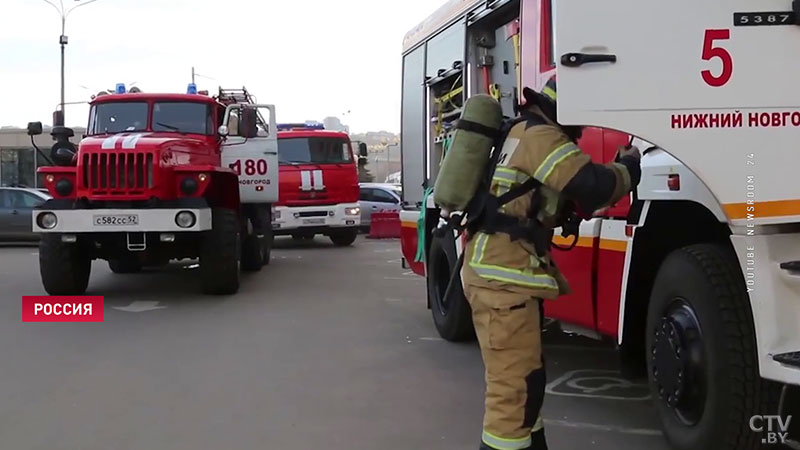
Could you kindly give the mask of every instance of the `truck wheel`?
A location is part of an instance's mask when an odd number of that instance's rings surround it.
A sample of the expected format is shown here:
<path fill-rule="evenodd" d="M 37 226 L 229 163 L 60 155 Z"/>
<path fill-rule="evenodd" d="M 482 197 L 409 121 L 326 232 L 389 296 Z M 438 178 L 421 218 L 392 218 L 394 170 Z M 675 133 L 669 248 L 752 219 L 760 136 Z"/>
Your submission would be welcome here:
<path fill-rule="evenodd" d="M 674 251 L 663 262 L 655 280 L 649 306 L 646 333 L 647 365 L 651 389 L 667 440 L 678 450 L 709 448 L 724 450 L 739 450 L 760 448 L 762 436 L 750 430 L 749 421 L 752 416 L 777 411 L 777 386 L 760 378 L 757 362 L 757 353 L 752 312 L 736 254 L 724 246 L 715 244 L 697 244 Z"/>
<path fill-rule="evenodd" d="M 241 262 L 242 270 L 251 272 L 260 271 L 264 263 L 266 257 L 265 253 L 266 249 L 266 243 L 259 239 L 256 234 L 249 234 L 243 239 L 242 250 L 242 260 Z"/>
<path fill-rule="evenodd" d="M 128 274 L 137 273 L 142 270 L 142 264 L 135 260 L 131 259 L 116 259 L 114 260 L 109 260 L 108 264 L 111 271 L 116 274 Z"/>
<path fill-rule="evenodd" d="M 475 335 L 470 306 L 463 292 L 461 277 L 457 267 L 458 258 L 456 254 L 455 239 L 452 235 L 444 237 L 434 237 L 429 251 L 427 266 L 427 278 L 428 298 L 435 326 L 440 336 L 447 341 L 456 342 L 467 341 L 473 339 Z M 453 288 L 449 295 L 445 295 L 452 276 L 455 277 L 452 284 Z"/>
<path fill-rule="evenodd" d="M 227 209 L 217 208 L 212 211 L 212 230 L 203 233 L 200 256 L 200 271 L 202 290 L 205 294 L 218 295 L 228 295 L 235 294 L 239 288 L 241 247 L 240 246 L 240 230 L 237 212 Z"/>
<path fill-rule="evenodd" d="M 39 254 L 40 274 L 45 291 L 51 295 L 83 295 L 86 291 L 91 271 L 91 258 L 84 244 L 79 240 L 75 243 L 63 243 L 60 234 L 46 234 L 41 237 L 39 245 Z"/>
<path fill-rule="evenodd" d="M 331 240 L 335 246 L 343 247 L 352 245 L 356 240 L 358 236 L 358 229 L 352 229 L 350 230 L 341 231 L 333 232 L 330 236 Z"/>
<path fill-rule="evenodd" d="M 265 250 L 263 264 L 265 265 L 269 265 L 271 261 L 271 252 L 274 242 L 274 235 L 271 228 L 265 231 L 264 240 L 264 244 Z"/>

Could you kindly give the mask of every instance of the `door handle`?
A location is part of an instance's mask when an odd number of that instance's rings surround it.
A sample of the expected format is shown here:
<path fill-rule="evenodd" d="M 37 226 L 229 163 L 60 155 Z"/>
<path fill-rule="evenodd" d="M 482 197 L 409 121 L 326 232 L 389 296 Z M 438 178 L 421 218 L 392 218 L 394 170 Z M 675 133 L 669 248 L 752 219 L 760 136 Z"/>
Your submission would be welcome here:
<path fill-rule="evenodd" d="M 597 54 L 571 53 L 566 53 L 561 58 L 561 64 L 568 67 L 578 67 L 584 64 L 591 63 L 597 63 L 606 62 L 613 63 L 617 62 L 617 56 L 612 54 L 599 55 Z"/>

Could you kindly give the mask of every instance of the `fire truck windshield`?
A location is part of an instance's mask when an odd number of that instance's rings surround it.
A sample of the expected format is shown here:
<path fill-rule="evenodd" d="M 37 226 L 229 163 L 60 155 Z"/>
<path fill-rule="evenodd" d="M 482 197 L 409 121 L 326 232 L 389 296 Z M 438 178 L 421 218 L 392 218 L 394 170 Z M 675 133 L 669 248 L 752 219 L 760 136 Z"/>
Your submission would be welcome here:
<path fill-rule="evenodd" d="M 104 103 L 93 106 L 90 118 L 89 134 L 111 134 L 132 131 L 145 131 L 147 127 L 148 111 L 148 106 L 146 102 L 120 102 L 116 103 Z"/>
<path fill-rule="evenodd" d="M 210 107 L 204 103 L 194 102 L 155 102 L 153 106 L 152 131 L 159 132 L 176 132 L 186 134 L 199 134 L 208 135 L 213 132 L 214 126 Z M 148 102 L 116 102 L 114 103 L 102 103 L 94 106 L 90 115 L 90 123 L 88 133 L 92 135 L 142 131 L 148 130 Z"/>
<path fill-rule="evenodd" d="M 349 144 L 346 140 L 334 138 L 283 138 L 279 140 L 279 156 L 282 164 L 302 164 L 306 163 L 319 164 L 341 164 L 353 162 Z"/>
<path fill-rule="evenodd" d="M 154 102 L 153 119 L 153 131 L 169 131 L 174 132 L 209 135 L 213 129 L 213 118 L 209 106 L 202 103 L 180 102 Z"/>

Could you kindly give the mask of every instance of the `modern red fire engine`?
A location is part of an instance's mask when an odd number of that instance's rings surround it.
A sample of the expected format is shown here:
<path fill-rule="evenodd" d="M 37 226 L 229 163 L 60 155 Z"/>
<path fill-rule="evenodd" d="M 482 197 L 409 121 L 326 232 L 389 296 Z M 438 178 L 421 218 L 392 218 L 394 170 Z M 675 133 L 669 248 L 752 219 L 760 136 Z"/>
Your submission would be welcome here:
<path fill-rule="evenodd" d="M 138 272 L 144 266 L 159 266 L 175 259 L 199 259 L 199 278 L 204 294 L 233 294 L 239 290 L 240 270 L 255 271 L 269 263 L 272 240 L 270 225 L 272 203 L 278 200 L 277 133 L 274 105 L 259 105 L 246 89 L 221 90 L 215 98 L 191 84 L 186 94 L 130 93 L 120 84 L 114 93 L 98 96 L 92 100 L 87 131 L 77 148 L 67 140 L 75 133 L 67 127 L 54 127 L 51 133 L 56 141 L 50 153 L 55 166 L 39 168 L 53 198 L 32 213 L 33 230 L 41 234 L 39 257 L 41 277 L 45 290 L 52 295 L 81 295 L 88 287 L 92 259 L 105 259 L 114 273 Z M 42 133 L 41 122 L 28 125 L 30 136 Z"/>
<path fill-rule="evenodd" d="M 280 200 L 275 208 L 273 219 L 273 234 L 278 235 L 290 235 L 296 239 L 313 239 L 316 234 L 327 235 L 336 246 L 349 246 L 356 240 L 360 224 L 359 191 L 357 161 L 354 156 L 351 142 L 347 133 L 325 129 L 323 124 L 310 121 L 305 123 L 278 125 L 278 139 L 280 174 Z M 359 155 L 366 156 L 366 146 L 362 144 L 359 148 Z"/>

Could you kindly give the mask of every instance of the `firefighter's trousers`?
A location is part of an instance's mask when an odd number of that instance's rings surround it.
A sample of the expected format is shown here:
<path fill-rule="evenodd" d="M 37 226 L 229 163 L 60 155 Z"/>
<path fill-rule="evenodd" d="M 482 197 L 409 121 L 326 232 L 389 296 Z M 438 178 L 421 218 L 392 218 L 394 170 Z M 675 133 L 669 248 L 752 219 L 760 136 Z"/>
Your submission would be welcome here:
<path fill-rule="evenodd" d="M 472 309 L 473 320 L 485 368 L 486 393 L 482 440 L 482 447 L 500 450 L 515 450 L 520 449 L 545 450 L 543 421 L 540 415 L 546 383 L 541 341 L 542 315 L 542 300 L 517 293 L 465 284 L 465 293 Z"/>

